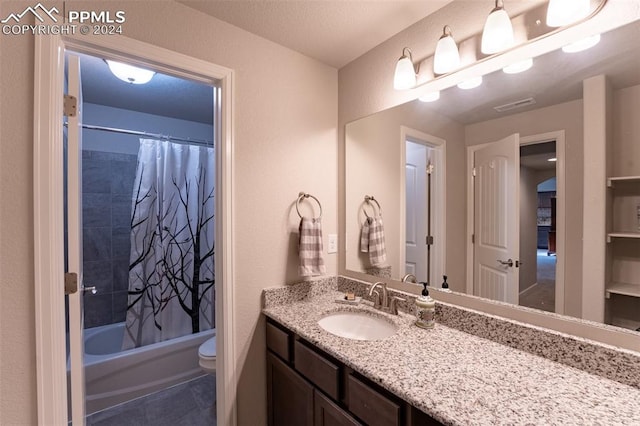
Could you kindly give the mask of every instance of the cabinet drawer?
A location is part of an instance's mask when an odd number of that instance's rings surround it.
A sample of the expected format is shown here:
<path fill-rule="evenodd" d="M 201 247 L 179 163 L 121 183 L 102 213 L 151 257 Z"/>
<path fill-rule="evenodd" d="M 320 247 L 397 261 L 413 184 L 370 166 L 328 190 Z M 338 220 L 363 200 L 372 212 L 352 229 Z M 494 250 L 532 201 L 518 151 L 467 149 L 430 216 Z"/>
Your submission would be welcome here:
<path fill-rule="evenodd" d="M 291 334 L 268 322 L 266 324 L 266 342 L 268 348 L 287 362 L 291 362 L 290 349 Z"/>
<path fill-rule="evenodd" d="M 294 346 L 294 362 L 296 370 L 335 400 L 339 400 L 339 387 L 340 367 L 327 359 L 323 356 L 299 341 L 295 341 Z"/>
<path fill-rule="evenodd" d="M 376 425 L 393 426 L 401 424 L 401 406 L 359 380 L 353 376 L 348 376 L 348 406 L 350 411 L 367 424 L 374 426 Z"/>

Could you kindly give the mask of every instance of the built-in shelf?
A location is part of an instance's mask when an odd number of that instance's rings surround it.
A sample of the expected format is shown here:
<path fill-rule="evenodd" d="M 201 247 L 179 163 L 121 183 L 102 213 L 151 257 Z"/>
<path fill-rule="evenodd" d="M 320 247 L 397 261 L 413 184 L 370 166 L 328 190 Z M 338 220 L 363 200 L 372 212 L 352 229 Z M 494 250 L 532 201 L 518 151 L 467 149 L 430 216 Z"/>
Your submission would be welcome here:
<path fill-rule="evenodd" d="M 609 242 L 610 243 L 613 238 L 625 238 L 636 239 L 640 239 L 640 232 L 613 232 L 607 234 L 607 242 Z"/>
<path fill-rule="evenodd" d="M 637 284 L 610 282 L 606 289 L 606 298 L 610 298 L 610 294 L 616 294 L 629 296 L 634 297 L 640 297 L 640 283 Z"/>
<path fill-rule="evenodd" d="M 615 182 L 631 182 L 636 181 L 640 182 L 640 176 L 619 176 L 615 177 L 611 177 L 607 179 L 607 184 L 608 188 L 613 186 Z"/>

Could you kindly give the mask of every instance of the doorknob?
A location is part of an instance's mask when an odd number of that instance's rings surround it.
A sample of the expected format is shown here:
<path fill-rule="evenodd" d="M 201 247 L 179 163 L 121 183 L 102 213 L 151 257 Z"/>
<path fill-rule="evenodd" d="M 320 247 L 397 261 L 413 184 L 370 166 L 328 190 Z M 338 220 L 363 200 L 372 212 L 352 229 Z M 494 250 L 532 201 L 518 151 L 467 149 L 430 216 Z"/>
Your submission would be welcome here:
<path fill-rule="evenodd" d="M 82 287 L 82 291 L 85 293 L 89 292 L 93 295 L 97 294 L 97 290 L 95 286 L 90 286 L 88 287 L 83 285 Z"/>
<path fill-rule="evenodd" d="M 497 262 L 498 262 L 502 265 L 508 266 L 509 267 L 513 267 L 513 261 L 510 257 L 507 261 L 499 260 L 498 258 Z"/>

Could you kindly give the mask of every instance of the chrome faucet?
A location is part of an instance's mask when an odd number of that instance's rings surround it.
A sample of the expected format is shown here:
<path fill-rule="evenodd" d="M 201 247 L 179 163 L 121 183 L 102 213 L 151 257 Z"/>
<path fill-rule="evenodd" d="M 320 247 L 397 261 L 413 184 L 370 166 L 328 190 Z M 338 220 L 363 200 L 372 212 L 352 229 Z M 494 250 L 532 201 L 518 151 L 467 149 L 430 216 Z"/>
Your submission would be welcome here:
<path fill-rule="evenodd" d="M 402 281 L 403 282 L 417 283 L 417 279 L 415 275 L 410 273 L 403 276 Z"/>
<path fill-rule="evenodd" d="M 392 296 L 390 300 L 388 294 L 387 284 L 383 282 L 375 282 L 371 287 L 369 291 L 369 296 L 375 295 L 374 302 L 374 308 L 394 315 L 398 315 L 397 303 L 406 301 L 407 300 L 396 296 Z M 382 290 L 382 294 L 375 288 L 379 286 Z"/>

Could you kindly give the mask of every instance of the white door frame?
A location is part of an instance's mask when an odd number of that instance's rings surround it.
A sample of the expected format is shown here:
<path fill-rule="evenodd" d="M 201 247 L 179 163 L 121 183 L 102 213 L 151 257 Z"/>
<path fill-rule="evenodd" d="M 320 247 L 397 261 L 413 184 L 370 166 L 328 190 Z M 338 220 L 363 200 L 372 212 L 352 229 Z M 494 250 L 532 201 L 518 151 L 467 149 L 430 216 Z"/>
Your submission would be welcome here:
<path fill-rule="evenodd" d="M 236 404 L 237 374 L 234 328 L 233 233 L 233 190 L 232 179 L 233 157 L 233 104 L 234 74 L 233 70 L 146 43 L 120 36 L 84 36 L 38 35 L 35 40 L 34 99 L 34 223 L 36 358 L 38 424 L 67 424 L 67 389 L 64 298 L 63 170 L 63 102 L 64 53 L 66 49 L 142 65 L 160 72 L 209 84 L 216 83 L 220 88 L 220 107 L 217 112 L 216 155 L 220 165 L 216 169 L 216 198 L 222 202 L 216 203 L 216 235 L 221 243 L 215 255 L 216 273 L 219 284 L 216 289 L 217 367 L 216 383 L 217 393 L 217 416 L 219 424 L 236 425 Z"/>
<path fill-rule="evenodd" d="M 435 150 L 436 155 L 434 167 L 441 170 L 440 181 L 436 180 L 432 186 L 433 205 L 440 206 L 434 210 L 432 232 L 435 241 L 440 242 L 440 253 L 433 252 L 433 272 L 435 278 L 435 271 L 445 271 L 446 259 L 446 200 L 445 196 L 446 186 L 446 141 L 435 136 L 401 125 L 400 130 L 401 145 L 400 156 L 401 167 L 400 188 L 400 231 L 403 236 L 406 231 L 406 176 L 405 172 L 406 164 L 406 141 L 408 140 L 425 145 Z M 405 238 L 400 238 L 399 257 L 399 264 L 403 271 L 405 267 Z"/>
<path fill-rule="evenodd" d="M 555 313 L 564 314 L 565 298 L 564 288 L 565 284 L 565 240 L 566 236 L 565 219 L 565 204 L 566 200 L 565 185 L 565 130 L 560 130 L 528 136 L 520 137 L 520 146 L 543 143 L 556 140 L 556 178 L 557 182 L 556 229 L 556 249 L 557 253 L 555 295 Z M 474 198 L 472 168 L 475 151 L 491 144 L 485 143 L 467 147 L 467 222 L 466 227 L 467 231 L 466 270 L 466 290 L 467 294 L 473 295 L 473 252 L 472 235 L 474 231 L 474 220 L 473 207 L 475 202 Z"/>

